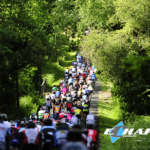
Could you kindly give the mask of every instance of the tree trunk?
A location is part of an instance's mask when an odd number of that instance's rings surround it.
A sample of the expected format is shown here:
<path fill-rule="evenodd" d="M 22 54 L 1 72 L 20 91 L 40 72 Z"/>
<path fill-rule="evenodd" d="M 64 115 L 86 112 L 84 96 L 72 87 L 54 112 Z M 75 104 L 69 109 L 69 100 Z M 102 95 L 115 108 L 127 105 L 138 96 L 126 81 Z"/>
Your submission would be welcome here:
<path fill-rule="evenodd" d="M 19 99 L 20 96 L 19 92 L 19 88 L 18 75 L 18 71 L 16 71 L 15 74 L 15 87 L 16 101 L 16 107 L 18 110 L 20 106 Z"/>

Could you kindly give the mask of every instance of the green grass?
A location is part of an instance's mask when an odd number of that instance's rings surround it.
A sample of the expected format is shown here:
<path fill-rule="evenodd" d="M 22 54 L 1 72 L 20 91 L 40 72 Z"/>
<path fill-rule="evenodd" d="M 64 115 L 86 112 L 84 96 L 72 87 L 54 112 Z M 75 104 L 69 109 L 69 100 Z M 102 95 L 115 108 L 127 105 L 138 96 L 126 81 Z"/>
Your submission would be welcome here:
<path fill-rule="evenodd" d="M 43 74 L 42 75 L 43 80 L 46 79 L 47 81 L 47 91 L 50 91 L 53 85 L 58 85 L 61 79 L 64 79 L 64 72 L 66 67 L 70 67 L 73 60 L 74 62 L 75 58 L 75 54 L 77 53 L 73 52 L 67 52 L 65 56 L 58 58 L 58 62 L 52 62 L 47 59 L 47 60 L 42 70 Z"/>
<path fill-rule="evenodd" d="M 121 117 L 121 112 L 118 100 L 113 98 L 107 99 L 105 99 L 101 98 L 99 104 L 99 113 L 100 119 L 99 123 L 100 127 L 100 150 L 150 150 L 150 135 L 145 135 L 133 137 L 123 137 L 114 143 L 112 143 L 109 135 L 104 135 L 104 130 L 105 132 L 106 128 L 111 128 L 115 126 L 118 122 L 122 120 Z M 134 128 L 135 130 L 135 131 L 139 128 L 145 128 L 143 129 L 150 128 L 150 116 L 138 116 L 132 115 L 134 116 L 130 117 L 129 121 L 125 123 L 125 127 L 126 126 L 129 128 Z M 102 85 L 102 86 L 101 90 L 105 91 L 109 91 L 108 85 L 106 84 L 107 85 Z"/>
<path fill-rule="evenodd" d="M 99 109 L 100 123 L 99 121 L 100 129 L 100 150 L 119 150 L 120 145 L 118 141 L 116 143 L 112 144 L 111 140 L 109 135 L 104 135 L 104 130 L 105 132 L 106 128 L 111 128 L 117 124 L 120 120 L 120 107 L 118 101 L 111 98 L 107 99 L 105 99 L 101 98 L 99 102 Z M 109 91 L 110 89 L 108 85 L 110 84 L 107 85 L 102 85 L 101 90 L 102 91 Z"/>
<path fill-rule="evenodd" d="M 150 150 L 150 139 L 149 141 L 150 137 L 150 133 L 149 135 L 137 135 L 136 137 L 132 137 L 128 138 L 129 137 L 123 138 L 120 140 L 121 145 L 124 145 L 121 150 Z M 148 129 L 150 125 L 150 116 L 135 116 L 135 120 L 134 118 L 135 121 L 132 121 L 131 123 L 131 121 L 126 124 L 125 125 L 129 128 L 134 128 L 135 130 L 135 131 L 140 128 L 143 128 L 143 133 L 147 127 Z"/>
<path fill-rule="evenodd" d="M 42 77 L 43 81 L 45 78 L 47 82 L 46 91 L 46 92 L 50 92 L 53 85 L 59 85 L 61 79 L 64 79 L 64 72 L 66 67 L 70 67 L 72 62 L 73 61 L 75 60 L 75 56 L 76 52 L 69 52 L 65 54 L 65 56 L 58 58 L 58 61 L 56 62 L 50 62 L 52 61 L 48 60 L 48 57 L 45 57 L 45 63 L 42 69 Z M 41 98 L 40 98 L 37 96 L 34 97 L 30 95 L 25 95 L 21 97 L 20 98 L 20 113 L 19 117 L 26 115 L 27 118 L 31 113 L 36 112 L 38 105 L 44 104 L 45 101 L 43 97 Z"/>

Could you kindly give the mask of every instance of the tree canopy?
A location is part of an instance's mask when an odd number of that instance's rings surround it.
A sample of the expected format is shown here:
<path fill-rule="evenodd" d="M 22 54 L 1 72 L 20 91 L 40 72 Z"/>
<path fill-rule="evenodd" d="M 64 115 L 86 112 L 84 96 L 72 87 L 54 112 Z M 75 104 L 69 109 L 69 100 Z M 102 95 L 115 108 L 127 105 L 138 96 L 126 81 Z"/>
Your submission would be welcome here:
<path fill-rule="evenodd" d="M 19 109 L 19 99 L 21 95 L 32 93 L 36 93 L 40 91 L 42 80 L 41 73 L 42 75 L 42 67 L 45 62 L 46 55 L 52 61 L 57 61 L 58 57 L 65 55 L 65 52 L 69 51 L 72 45 L 76 43 L 71 39 L 76 30 L 76 20 L 78 19 L 76 15 L 76 10 L 71 8 L 74 8 L 74 0 L 69 1 L 63 0 L 60 1 L 56 0 L 51 1 L 43 0 L 44 1 L 36 0 L 25 0 L 21 1 L 15 0 L 2 0 L 0 3 L 0 56 L 1 63 L 0 66 L 1 71 L 0 74 L 0 96 L 1 102 L 0 111 L 8 111 L 13 108 L 18 107 Z"/>
<path fill-rule="evenodd" d="M 86 36 L 82 40 L 80 45 L 82 53 L 92 60 L 93 62 L 99 69 L 104 78 L 106 78 L 113 83 L 114 87 L 112 91 L 114 95 L 119 97 L 121 104 L 124 113 L 129 112 L 133 112 L 137 114 L 150 114 L 149 107 L 149 81 L 148 76 L 150 75 L 148 69 L 150 57 L 149 53 L 150 51 L 150 39 L 149 32 L 150 26 L 149 22 L 150 18 L 149 14 L 150 8 L 150 4 L 148 0 L 142 0 L 144 1 L 136 0 L 132 1 L 128 0 L 122 0 L 100 1 L 96 0 L 94 1 L 90 0 L 85 2 L 82 10 L 83 18 L 78 24 L 83 26 L 90 27 L 90 33 Z M 92 11 L 94 13 L 86 13 Z M 91 17 L 94 20 L 90 20 Z"/>
<path fill-rule="evenodd" d="M 2 111 L 7 109 L 11 110 L 7 107 L 19 107 L 19 97 L 28 93 L 39 93 L 42 80 L 42 68 L 47 58 L 52 62 L 60 60 L 58 58 L 64 56 L 66 52 L 77 49 L 79 45 L 82 54 L 91 60 L 96 66 L 103 77 L 104 78 L 112 82 L 114 86 L 112 90 L 114 95 L 119 97 L 124 112 L 133 112 L 137 114 L 150 114 L 149 103 L 149 81 L 150 83 L 149 76 L 150 74 L 147 68 L 149 68 L 150 52 L 150 23 L 150 5 L 149 0 L 123 0 L 50 0 L 24 0 L 20 1 L 16 0 L 0 0 L 0 58 L 1 62 L 0 67 L 1 70 L 0 75 L 0 97 L 1 101 L 0 110 Z M 89 33 L 85 36 L 84 34 L 87 29 Z M 144 107 L 140 107 L 142 104 Z"/>

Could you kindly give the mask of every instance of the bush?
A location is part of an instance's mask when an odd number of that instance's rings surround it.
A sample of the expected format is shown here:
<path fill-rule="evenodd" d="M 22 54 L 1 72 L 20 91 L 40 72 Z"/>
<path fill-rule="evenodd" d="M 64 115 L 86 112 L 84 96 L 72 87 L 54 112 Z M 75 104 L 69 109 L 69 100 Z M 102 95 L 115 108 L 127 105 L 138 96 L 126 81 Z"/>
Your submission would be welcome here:
<path fill-rule="evenodd" d="M 23 96 L 25 97 L 21 97 L 20 100 L 20 106 L 21 114 L 20 115 L 24 117 L 27 116 L 28 118 L 31 114 L 36 112 L 37 110 L 37 104 L 33 103 L 33 98 L 30 96 Z"/>

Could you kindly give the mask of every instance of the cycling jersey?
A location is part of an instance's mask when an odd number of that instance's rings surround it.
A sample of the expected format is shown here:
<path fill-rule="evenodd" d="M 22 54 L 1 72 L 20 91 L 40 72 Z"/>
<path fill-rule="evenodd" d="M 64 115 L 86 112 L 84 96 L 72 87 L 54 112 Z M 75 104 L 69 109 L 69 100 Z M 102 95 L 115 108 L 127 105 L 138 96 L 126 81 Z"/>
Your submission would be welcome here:
<path fill-rule="evenodd" d="M 48 119 L 50 117 L 49 113 L 44 113 L 43 118 L 44 119 Z"/>
<path fill-rule="evenodd" d="M 57 105 L 55 105 L 54 108 L 54 113 L 60 113 L 61 109 L 61 104 Z"/>
<path fill-rule="evenodd" d="M 88 129 L 88 137 L 91 137 L 92 141 L 95 142 L 97 141 L 98 132 L 96 130 L 92 129 Z"/>
<path fill-rule="evenodd" d="M 73 107 L 73 103 L 68 101 L 66 105 L 67 109 L 71 109 Z"/>
<path fill-rule="evenodd" d="M 95 80 L 96 78 L 96 74 L 93 73 L 91 77 L 92 80 Z"/>
<path fill-rule="evenodd" d="M 24 138 L 23 143 L 26 144 L 39 144 L 40 142 L 40 133 L 38 129 L 39 128 L 27 128 L 23 131 L 24 135 Z"/>
<path fill-rule="evenodd" d="M 88 112 L 89 110 L 88 104 L 83 104 L 82 107 L 83 112 Z"/>
<path fill-rule="evenodd" d="M 75 115 L 73 115 L 71 119 L 71 123 L 74 125 L 78 125 L 78 117 Z"/>
<path fill-rule="evenodd" d="M 53 95 L 52 93 L 51 98 L 53 101 L 56 97 L 56 95 L 54 94 Z"/>
<path fill-rule="evenodd" d="M 73 78 L 69 78 L 68 82 L 69 84 L 73 84 Z"/>
<path fill-rule="evenodd" d="M 65 87 L 62 88 L 62 92 L 65 96 L 67 92 L 67 88 Z"/>
<path fill-rule="evenodd" d="M 67 130 L 57 130 L 56 133 L 56 142 L 58 146 L 66 143 L 67 141 L 67 136 L 69 131 Z"/>
<path fill-rule="evenodd" d="M 83 102 L 84 101 L 88 99 L 88 96 L 87 95 L 83 95 L 82 98 Z"/>
<path fill-rule="evenodd" d="M 47 148 L 45 147 L 55 146 L 56 144 L 56 143 L 55 128 L 51 126 L 43 126 L 41 130 L 43 145 L 43 147 Z"/>
<path fill-rule="evenodd" d="M 82 74 L 83 79 L 85 79 L 86 75 L 86 73 L 84 71 Z"/>
<path fill-rule="evenodd" d="M 60 97 L 61 92 L 59 90 L 58 92 L 57 90 L 56 95 L 57 98 Z"/>
<path fill-rule="evenodd" d="M 93 114 L 88 114 L 86 120 L 86 124 L 89 125 L 95 125 L 95 118 Z"/>
<path fill-rule="evenodd" d="M 40 110 L 38 113 L 38 117 L 39 119 L 43 119 L 43 115 L 45 114 L 45 110 Z"/>
<path fill-rule="evenodd" d="M 12 146 L 19 146 L 20 143 L 19 138 L 19 134 L 18 129 L 14 126 L 13 126 L 8 130 L 9 138 L 9 142 L 10 140 L 9 144 Z"/>
<path fill-rule="evenodd" d="M 75 115 L 80 115 L 81 111 L 81 109 L 77 108 L 74 110 Z"/>
<path fill-rule="evenodd" d="M 4 123 L 0 123 L 0 141 L 1 143 L 5 143 L 6 141 L 6 137 L 8 129 L 5 125 Z"/>

